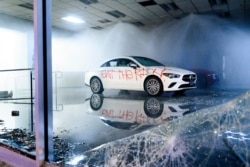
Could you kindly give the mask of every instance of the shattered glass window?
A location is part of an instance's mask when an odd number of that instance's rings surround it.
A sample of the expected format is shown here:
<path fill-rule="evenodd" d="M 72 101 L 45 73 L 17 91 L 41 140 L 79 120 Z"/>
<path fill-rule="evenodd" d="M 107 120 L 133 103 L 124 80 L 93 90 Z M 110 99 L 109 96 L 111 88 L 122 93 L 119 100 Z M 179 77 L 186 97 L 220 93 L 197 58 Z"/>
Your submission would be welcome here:
<path fill-rule="evenodd" d="M 167 166 L 249 166 L 250 154 L 249 156 L 250 144 L 249 122 L 250 114 L 249 110 L 250 106 L 250 93 L 248 92 L 243 95 L 223 104 L 191 113 L 181 119 L 177 119 L 147 131 L 112 142 L 108 143 L 87 151 L 83 155 L 81 163 L 90 166 Z"/>

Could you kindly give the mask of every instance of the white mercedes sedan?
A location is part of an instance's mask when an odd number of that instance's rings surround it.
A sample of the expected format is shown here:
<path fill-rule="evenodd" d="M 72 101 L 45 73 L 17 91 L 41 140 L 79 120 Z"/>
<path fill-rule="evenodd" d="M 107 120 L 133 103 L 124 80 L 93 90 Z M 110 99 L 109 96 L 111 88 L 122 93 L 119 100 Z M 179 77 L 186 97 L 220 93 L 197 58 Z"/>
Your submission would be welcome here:
<path fill-rule="evenodd" d="M 93 93 L 102 93 L 106 89 L 134 90 L 137 91 L 144 91 L 151 96 L 158 96 L 167 91 L 182 92 L 188 89 L 196 88 L 196 74 L 193 72 L 188 70 L 172 67 L 165 66 L 159 62 L 155 60 L 146 57 L 134 56 L 129 56 L 127 57 L 120 57 L 109 60 L 102 64 L 100 68 L 94 71 L 87 71 L 85 74 L 85 84 L 90 87 Z"/>

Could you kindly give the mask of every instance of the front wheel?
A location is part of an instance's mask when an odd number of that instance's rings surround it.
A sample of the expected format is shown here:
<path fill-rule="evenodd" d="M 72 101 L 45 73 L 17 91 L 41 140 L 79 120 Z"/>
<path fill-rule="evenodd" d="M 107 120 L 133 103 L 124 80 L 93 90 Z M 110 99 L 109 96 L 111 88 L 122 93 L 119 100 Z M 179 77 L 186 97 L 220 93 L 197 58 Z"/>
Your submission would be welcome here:
<path fill-rule="evenodd" d="M 151 96 L 158 96 L 162 94 L 163 90 L 162 82 L 156 77 L 152 76 L 148 78 L 147 78 L 144 84 L 144 88 L 146 92 L 147 93 Z"/>
<path fill-rule="evenodd" d="M 151 118 L 156 118 L 160 117 L 163 111 L 163 105 L 160 101 L 153 97 L 149 97 L 151 98 L 145 100 L 144 105 L 144 110 L 146 115 Z"/>
<path fill-rule="evenodd" d="M 103 90 L 103 86 L 102 83 L 100 79 L 96 77 L 95 77 L 91 79 L 90 83 L 90 87 L 93 93 L 102 93 L 104 89 Z"/>

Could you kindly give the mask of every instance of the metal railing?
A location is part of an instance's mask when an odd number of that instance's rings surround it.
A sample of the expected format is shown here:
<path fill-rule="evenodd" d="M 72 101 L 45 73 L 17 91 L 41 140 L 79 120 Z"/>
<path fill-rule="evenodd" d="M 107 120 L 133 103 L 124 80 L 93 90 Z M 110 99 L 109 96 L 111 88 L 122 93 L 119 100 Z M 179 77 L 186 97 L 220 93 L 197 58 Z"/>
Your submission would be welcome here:
<path fill-rule="evenodd" d="M 34 93 L 33 88 L 33 79 L 34 81 L 33 74 L 33 69 L 31 68 L 24 68 L 22 69 L 12 69 L 0 70 L 0 75 L 1 77 L 1 73 L 6 72 L 14 72 L 27 71 L 29 72 L 28 81 L 29 83 L 28 88 L 30 92 L 28 97 L 15 97 L 11 96 L 7 97 L 9 96 L 5 97 L 0 97 L 0 101 L 8 101 L 13 100 L 11 101 L 24 100 L 30 100 L 30 104 L 33 104 L 33 98 L 34 100 L 33 93 Z"/>
<path fill-rule="evenodd" d="M 63 78 L 63 73 L 59 71 L 56 71 L 51 74 L 53 74 L 52 77 L 53 77 L 52 79 L 54 82 L 53 86 L 54 92 L 53 90 L 54 94 L 53 109 L 53 111 L 62 111 L 63 109 L 63 105 L 58 103 L 58 79 Z"/>

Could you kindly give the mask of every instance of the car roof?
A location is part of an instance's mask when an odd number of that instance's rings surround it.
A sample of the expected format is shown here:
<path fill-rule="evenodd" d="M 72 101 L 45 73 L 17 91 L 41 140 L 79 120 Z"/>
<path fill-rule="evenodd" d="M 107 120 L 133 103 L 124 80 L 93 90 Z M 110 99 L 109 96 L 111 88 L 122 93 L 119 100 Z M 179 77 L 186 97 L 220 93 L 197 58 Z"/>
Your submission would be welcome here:
<path fill-rule="evenodd" d="M 121 56 L 119 57 L 115 57 L 106 59 L 103 63 L 113 60 L 120 59 L 126 59 L 135 60 L 134 57 L 142 57 L 140 56 Z"/>
<path fill-rule="evenodd" d="M 122 59 L 129 59 L 141 65 L 141 66 L 145 66 L 143 65 L 139 62 L 138 62 L 137 58 L 146 58 L 151 59 L 157 61 L 157 60 L 143 56 L 128 55 L 128 56 L 113 57 L 113 58 L 106 59 L 106 61 L 104 61 L 101 65 L 101 66 L 106 63 L 113 60 Z"/>
<path fill-rule="evenodd" d="M 139 57 L 143 58 L 147 58 L 148 57 L 138 56 L 119 56 L 121 57 L 116 57 L 107 59 L 105 62 L 112 60 L 119 59 L 129 59 L 137 61 L 136 60 L 135 58 Z"/>

